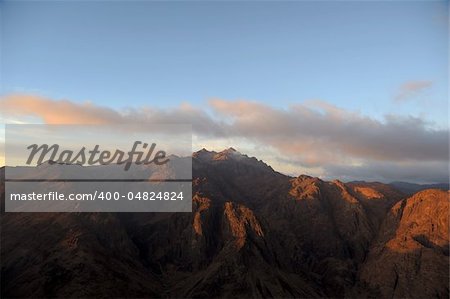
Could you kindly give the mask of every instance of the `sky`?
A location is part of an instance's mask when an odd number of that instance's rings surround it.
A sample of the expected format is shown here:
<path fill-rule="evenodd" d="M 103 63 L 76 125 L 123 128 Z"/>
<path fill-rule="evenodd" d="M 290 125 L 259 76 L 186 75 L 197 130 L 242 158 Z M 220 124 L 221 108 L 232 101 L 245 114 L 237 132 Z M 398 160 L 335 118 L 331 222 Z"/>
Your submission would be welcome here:
<path fill-rule="evenodd" d="M 230 146 L 236 147 L 242 152 L 262 159 L 281 172 L 294 175 L 302 173 L 328 178 L 430 182 L 448 180 L 448 1 L 340 1 L 336 2 L 288 1 L 283 2 L 261 1 L 133 1 L 62 2 L 50 1 L 1 1 L 0 6 L 1 28 L 0 103 L 2 123 L 66 123 L 134 121 L 193 122 L 193 148 L 219 149 Z"/>

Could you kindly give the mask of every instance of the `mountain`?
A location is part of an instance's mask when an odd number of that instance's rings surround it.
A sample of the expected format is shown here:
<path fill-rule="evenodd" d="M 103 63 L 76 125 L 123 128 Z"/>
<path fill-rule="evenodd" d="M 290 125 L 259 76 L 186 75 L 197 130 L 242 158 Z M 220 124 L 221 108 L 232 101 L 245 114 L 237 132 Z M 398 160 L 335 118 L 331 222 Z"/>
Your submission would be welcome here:
<path fill-rule="evenodd" d="M 431 189 L 435 189 L 448 190 L 450 189 L 449 184 L 450 183 L 430 184 L 417 184 L 405 182 L 401 182 L 397 181 L 399 182 L 394 182 L 390 183 L 390 185 L 399 190 L 407 194 L 412 194 L 418 192 L 422 190 Z"/>
<path fill-rule="evenodd" d="M 309 176 L 290 177 L 276 172 L 262 161 L 242 154 L 232 148 L 219 152 L 204 149 L 193 154 L 193 213 L 2 213 L 2 229 L 2 297 L 240 297 L 321 298 L 325 297 L 378 298 L 406 297 L 415 298 L 449 297 L 448 256 L 448 193 L 440 190 L 426 190 L 409 197 L 389 184 L 360 182 L 344 183 L 337 180 L 329 182 Z"/>
<path fill-rule="evenodd" d="M 368 257 L 361 267 L 361 280 L 380 291 L 382 297 L 411 298 L 448 298 L 449 260 L 449 192 L 435 189 L 422 191 L 398 203 L 391 209 L 384 222 L 377 237 L 371 246 Z"/>

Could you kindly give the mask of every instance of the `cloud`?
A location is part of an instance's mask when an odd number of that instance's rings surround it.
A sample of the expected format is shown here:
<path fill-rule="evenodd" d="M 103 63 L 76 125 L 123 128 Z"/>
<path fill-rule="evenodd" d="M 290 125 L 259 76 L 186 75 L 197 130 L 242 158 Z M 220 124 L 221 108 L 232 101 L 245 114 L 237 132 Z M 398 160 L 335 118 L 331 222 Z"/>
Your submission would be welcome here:
<path fill-rule="evenodd" d="M 77 124 L 81 123 L 88 124 L 106 124 L 116 121 L 120 116 L 118 112 L 106 107 L 96 106 L 90 103 L 76 104 L 67 100 L 61 100 L 57 101 L 41 97 L 29 95 L 11 95 L 2 99 L 0 103 L 0 111 L 4 114 L 10 117 L 33 116 L 41 118 L 45 123 L 52 124 Z"/>
<path fill-rule="evenodd" d="M 413 99 L 420 95 L 426 90 L 430 89 L 432 87 L 433 83 L 432 81 L 424 80 L 420 80 L 416 81 L 410 81 L 405 83 L 401 85 L 394 99 L 397 101 L 404 101 L 408 100 Z"/>
<path fill-rule="evenodd" d="M 444 178 L 446 173 L 443 169 L 448 167 L 449 150 L 448 129 L 433 129 L 432 124 L 422 119 L 410 116 L 387 115 L 382 121 L 354 112 L 345 110 L 320 100 L 310 101 L 281 109 L 250 101 L 227 101 L 219 99 L 210 100 L 206 109 L 213 113 L 207 113 L 204 108 L 198 108 L 186 104 L 170 109 L 155 109 L 147 107 L 120 111 L 87 103 L 77 103 L 65 100 L 56 100 L 26 95 L 7 96 L 0 100 L 0 111 L 9 117 L 38 117 L 47 123 L 86 123 L 101 124 L 134 123 L 143 124 L 160 123 L 191 123 L 198 140 L 203 140 L 216 146 L 229 140 L 241 140 L 247 149 L 251 143 L 256 148 L 267 148 L 267 156 L 258 153 L 260 159 L 276 162 L 282 172 L 285 168 L 291 174 L 294 167 L 313 175 L 332 176 L 350 179 L 373 178 L 380 180 L 400 180 L 405 179 L 418 181 L 422 175 L 424 181 Z M 224 146 L 239 146 L 235 144 L 224 144 Z"/>
<path fill-rule="evenodd" d="M 428 123 L 418 118 L 412 117 L 386 116 L 385 121 L 381 122 L 359 114 L 343 110 L 324 102 L 309 103 L 309 105 L 295 105 L 286 110 L 273 108 L 259 103 L 243 102 L 229 102 L 215 99 L 211 104 L 217 115 L 221 115 L 231 119 L 225 131 L 231 134 L 256 140 L 269 144 L 284 153 L 297 156 L 307 165 L 316 166 L 324 163 L 343 162 L 365 159 L 380 161 L 437 160 L 443 161 L 448 159 L 448 131 L 428 129 Z"/>
<path fill-rule="evenodd" d="M 138 109 L 133 109 L 129 108 L 119 112 L 108 107 L 95 105 L 89 102 L 81 103 L 77 103 L 67 100 L 56 100 L 33 95 L 8 95 L 0 99 L 0 115 L 4 119 L 10 120 L 14 118 L 16 123 L 19 118 L 36 117 L 48 124 L 136 124 L 169 123 L 192 124 L 196 131 L 202 134 L 211 135 L 221 134 L 220 124 L 215 122 L 203 111 L 186 104 L 176 108 L 164 110 L 145 107 Z"/>

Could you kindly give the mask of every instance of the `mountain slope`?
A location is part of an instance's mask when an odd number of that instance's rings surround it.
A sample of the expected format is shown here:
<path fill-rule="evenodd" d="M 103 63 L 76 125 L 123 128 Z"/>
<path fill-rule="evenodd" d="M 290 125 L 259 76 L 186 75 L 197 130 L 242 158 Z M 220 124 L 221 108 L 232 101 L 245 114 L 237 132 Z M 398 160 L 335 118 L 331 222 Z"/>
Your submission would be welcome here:
<path fill-rule="evenodd" d="M 378 237 L 370 250 L 369 257 L 362 267 L 361 277 L 367 284 L 379 289 L 383 297 L 432 298 L 448 298 L 449 264 L 449 220 L 448 215 L 450 203 L 449 198 L 449 192 L 435 189 L 422 191 L 398 203 L 392 208 L 381 229 Z"/>

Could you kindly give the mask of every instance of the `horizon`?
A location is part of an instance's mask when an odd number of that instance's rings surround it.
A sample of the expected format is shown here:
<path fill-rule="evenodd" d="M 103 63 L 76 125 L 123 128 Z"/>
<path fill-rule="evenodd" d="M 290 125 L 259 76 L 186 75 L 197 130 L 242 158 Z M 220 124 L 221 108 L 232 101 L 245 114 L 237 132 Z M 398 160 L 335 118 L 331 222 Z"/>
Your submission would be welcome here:
<path fill-rule="evenodd" d="M 254 158 L 258 161 L 264 163 L 274 171 L 286 176 L 294 178 L 303 176 L 314 177 L 307 174 L 290 174 L 281 172 L 275 169 L 268 163 L 262 159 L 260 159 L 257 157 L 243 153 L 231 146 L 220 150 L 210 150 L 206 148 L 192 151 L 192 155 L 204 151 L 217 154 L 233 150 L 239 154 L 247 157 L 248 158 Z M 384 184 L 391 185 L 395 183 L 402 183 L 418 185 L 422 186 L 429 185 L 439 185 L 450 184 L 450 182 L 446 181 L 440 182 L 422 182 L 422 183 L 407 181 L 381 181 L 373 180 L 375 181 L 357 180 L 342 180 L 338 178 L 325 178 L 317 177 L 317 178 L 328 182 L 337 181 L 341 181 L 345 183 L 357 182 L 374 183 L 380 183 Z M 84 165 L 75 163 L 71 163 L 59 162 L 56 160 L 46 160 L 34 165 L 4 165 L 0 166 L 0 170 L 9 167 L 37 167 L 44 164 L 55 164 L 71 166 L 73 165 L 85 167 L 93 167 L 104 166 L 100 164 Z M 169 155 L 166 157 L 174 156 L 182 158 L 190 156 Z M 120 165 L 117 163 L 111 163 L 107 165 Z"/>

